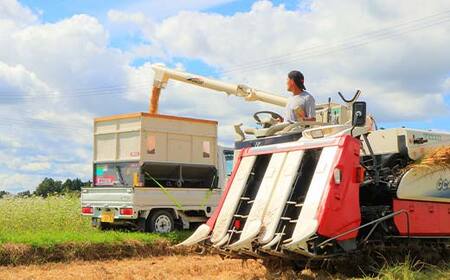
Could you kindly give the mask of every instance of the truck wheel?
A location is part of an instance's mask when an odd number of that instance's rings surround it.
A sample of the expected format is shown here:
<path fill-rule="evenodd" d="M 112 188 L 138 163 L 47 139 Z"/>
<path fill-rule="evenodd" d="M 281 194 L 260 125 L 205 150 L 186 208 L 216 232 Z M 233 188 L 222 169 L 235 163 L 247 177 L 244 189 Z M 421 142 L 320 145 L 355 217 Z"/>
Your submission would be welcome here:
<path fill-rule="evenodd" d="M 165 210 L 158 210 L 153 213 L 150 216 L 147 221 L 147 227 L 150 232 L 161 233 L 166 233 L 170 232 L 174 230 L 174 220 L 173 216 L 169 211 Z"/>

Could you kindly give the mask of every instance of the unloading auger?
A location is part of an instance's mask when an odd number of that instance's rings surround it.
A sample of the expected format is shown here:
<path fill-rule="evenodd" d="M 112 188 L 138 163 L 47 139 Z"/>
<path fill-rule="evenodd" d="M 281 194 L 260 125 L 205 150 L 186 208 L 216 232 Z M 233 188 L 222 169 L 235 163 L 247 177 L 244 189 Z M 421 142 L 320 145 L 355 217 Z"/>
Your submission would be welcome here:
<path fill-rule="evenodd" d="M 233 84 L 206 77 L 168 68 L 158 64 L 154 64 L 152 67 L 155 73 L 149 111 L 151 113 L 157 113 L 158 111 L 159 97 L 162 89 L 165 88 L 170 79 L 190 84 L 235 96 L 242 97 L 247 101 L 259 101 L 283 107 L 286 105 L 286 98 L 275 94 L 269 93 L 241 84 Z"/>

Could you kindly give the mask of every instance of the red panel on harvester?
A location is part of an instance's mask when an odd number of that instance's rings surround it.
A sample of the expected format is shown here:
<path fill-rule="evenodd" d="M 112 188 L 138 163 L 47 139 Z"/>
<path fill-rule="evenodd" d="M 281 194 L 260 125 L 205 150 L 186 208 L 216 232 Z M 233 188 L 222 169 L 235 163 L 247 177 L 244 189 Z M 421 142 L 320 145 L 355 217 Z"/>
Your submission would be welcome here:
<path fill-rule="evenodd" d="M 450 203 L 443 203 L 429 202 L 405 200 L 394 200 L 393 204 L 394 212 L 404 209 L 408 212 L 410 227 L 410 235 L 427 236 L 425 235 L 446 236 L 450 235 Z M 394 221 L 401 235 L 408 235 L 407 222 L 407 217 L 405 214 L 401 214 L 394 217 Z"/>
<path fill-rule="evenodd" d="M 360 225 L 361 220 L 359 200 L 359 183 L 361 180 L 360 161 L 359 157 L 360 147 L 360 141 L 349 136 L 346 136 L 341 139 L 339 146 L 341 150 L 336 160 L 334 172 L 330 176 L 330 184 L 328 190 L 323 197 L 321 207 L 318 218 L 319 224 L 318 233 L 327 237 L 333 237 L 346 231 L 356 228 Z M 338 238 L 338 240 L 345 240 L 354 238 L 358 235 L 358 230 Z"/>

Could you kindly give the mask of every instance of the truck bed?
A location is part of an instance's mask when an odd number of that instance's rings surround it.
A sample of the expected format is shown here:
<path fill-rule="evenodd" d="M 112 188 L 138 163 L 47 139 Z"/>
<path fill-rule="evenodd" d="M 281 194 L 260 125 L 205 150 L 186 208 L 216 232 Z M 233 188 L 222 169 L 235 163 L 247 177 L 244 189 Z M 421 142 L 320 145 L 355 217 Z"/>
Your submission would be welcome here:
<path fill-rule="evenodd" d="M 177 204 L 181 206 L 181 210 L 185 210 L 204 209 L 208 206 L 212 208 L 216 206 L 220 196 L 220 189 L 214 189 L 211 191 L 208 189 L 186 188 L 165 188 L 166 193 L 160 188 L 147 188 L 137 187 L 133 188 L 113 187 L 100 187 L 98 188 L 83 188 L 81 195 L 82 207 L 109 208 L 121 208 L 128 207 L 137 208 L 137 210 L 145 210 L 153 208 L 172 208 Z"/>

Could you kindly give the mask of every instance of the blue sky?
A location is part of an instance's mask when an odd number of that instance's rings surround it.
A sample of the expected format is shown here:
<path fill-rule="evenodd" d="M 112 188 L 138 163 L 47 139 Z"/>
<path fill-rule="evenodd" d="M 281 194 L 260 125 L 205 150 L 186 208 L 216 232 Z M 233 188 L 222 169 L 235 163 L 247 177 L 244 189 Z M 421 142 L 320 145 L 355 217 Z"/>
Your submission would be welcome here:
<path fill-rule="evenodd" d="M 62 0 L 58 1 L 32 0 L 21 0 L 20 2 L 38 12 L 42 10 L 42 20 L 45 22 L 54 22 L 76 14 L 84 13 L 92 15 L 99 18 L 105 18 L 108 11 L 112 9 L 120 9 L 127 8 L 131 1 L 115 0 L 98 0 L 94 1 L 88 0 Z M 207 12 L 218 13 L 224 15 L 232 15 L 238 12 L 242 12 L 249 11 L 255 0 L 236 0 L 234 1 L 227 1 L 229 3 L 219 4 L 212 7 L 207 7 L 199 10 Z M 275 5 L 283 5 L 290 10 L 294 10 L 299 6 L 299 2 L 290 0 L 285 1 L 281 0 L 271 1 Z M 175 9 L 173 13 L 177 13 Z"/>
<path fill-rule="evenodd" d="M 357 89 L 361 89 L 369 110 L 376 118 L 380 127 L 390 128 L 403 126 L 424 129 L 450 130 L 450 59 L 448 55 L 450 4 L 445 0 L 436 0 L 425 5 L 421 0 L 399 0 L 394 4 L 368 0 L 249 1 L 215 0 L 175 0 L 171 1 L 149 0 L 124 1 L 114 0 L 74 0 L 70 1 L 5 0 L 0 2 L 0 115 L 9 122 L 0 126 L 0 187 L 14 192 L 33 188 L 45 177 L 90 179 L 92 154 L 92 121 L 93 117 L 148 110 L 147 101 L 153 75 L 150 65 L 159 62 L 195 73 L 237 83 L 242 83 L 287 97 L 284 83 L 286 72 L 297 68 L 305 74 L 307 87 L 320 104 L 330 96 L 338 102 L 337 90 L 350 95 Z M 251 103 L 171 82 L 161 100 L 162 113 L 220 120 L 220 142 L 230 144 L 233 140 L 233 123 L 242 122 L 247 126 L 255 126 L 251 116 L 256 110 L 273 109 L 281 113 L 283 108 L 273 108 L 263 104 Z"/>
<path fill-rule="evenodd" d="M 38 12 L 42 12 L 42 16 L 41 19 L 45 22 L 54 22 L 71 16 L 75 14 L 85 13 L 96 17 L 100 19 L 106 19 L 107 12 L 112 9 L 126 9 L 133 11 L 134 9 L 128 4 L 132 1 L 114 0 L 98 0 L 94 1 L 86 0 L 63 0 L 59 1 L 31 0 L 21 0 L 20 2 Z M 232 15 L 238 12 L 248 11 L 255 1 L 241 0 L 243 1 L 228 1 L 229 3 L 214 5 L 216 6 L 210 7 L 207 6 L 203 9 L 199 9 L 201 11 L 217 13 L 225 15 Z M 276 4 L 284 4 L 288 8 L 295 8 L 297 5 L 297 1 L 272 1 Z M 165 14 L 165 16 L 177 13 L 175 8 L 171 13 Z M 146 12 L 151 13 L 151 11 Z"/>
<path fill-rule="evenodd" d="M 83 13 L 92 15 L 100 18 L 104 18 L 108 10 L 112 7 L 120 7 L 124 1 L 116 0 L 98 0 L 94 1 L 84 0 L 77 0 L 73 1 L 69 0 L 54 1 L 30 0 L 24 0 L 19 2 L 29 7 L 38 13 L 41 13 L 41 20 L 44 22 L 55 22 L 65 18 L 70 17 L 75 14 L 79 14 Z"/>

